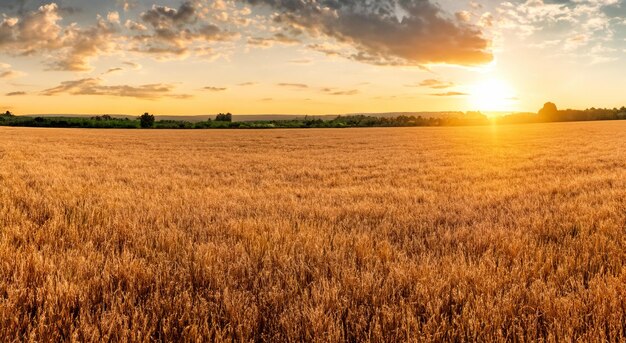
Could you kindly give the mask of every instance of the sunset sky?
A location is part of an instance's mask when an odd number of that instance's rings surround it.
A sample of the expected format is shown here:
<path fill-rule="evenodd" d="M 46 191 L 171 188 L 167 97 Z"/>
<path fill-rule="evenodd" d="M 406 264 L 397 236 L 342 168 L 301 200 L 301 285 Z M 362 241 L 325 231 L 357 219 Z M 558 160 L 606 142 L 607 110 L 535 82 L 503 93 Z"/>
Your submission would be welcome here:
<path fill-rule="evenodd" d="M 191 1 L 153 0 L 1 0 L 0 11 L 0 105 L 18 114 L 133 114 L 144 113 L 194 115 L 229 111 L 238 114 L 318 114 L 414 111 L 536 111 L 548 100 L 562 108 L 619 107 L 625 105 L 624 80 L 626 76 L 626 0 L 530 0 L 526 1 L 388 0 L 202 0 Z"/>

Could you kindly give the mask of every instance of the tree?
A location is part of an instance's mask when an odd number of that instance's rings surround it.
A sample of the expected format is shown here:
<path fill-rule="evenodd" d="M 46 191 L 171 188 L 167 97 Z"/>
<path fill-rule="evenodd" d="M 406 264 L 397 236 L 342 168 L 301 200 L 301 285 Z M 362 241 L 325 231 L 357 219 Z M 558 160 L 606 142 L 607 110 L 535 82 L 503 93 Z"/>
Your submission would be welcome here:
<path fill-rule="evenodd" d="M 155 121 L 155 116 L 148 113 L 144 113 L 140 118 L 140 122 L 141 128 L 150 128 L 154 127 Z"/>
<path fill-rule="evenodd" d="M 228 122 L 232 122 L 232 116 L 234 116 L 230 113 L 226 113 L 226 114 L 221 113 L 217 115 L 215 121 Z"/>
<path fill-rule="evenodd" d="M 538 112 L 539 116 L 543 118 L 548 120 L 552 120 L 556 119 L 558 112 L 557 106 L 553 103 L 552 102 L 548 102 L 546 103 L 545 103 L 542 109 Z"/>
<path fill-rule="evenodd" d="M 4 116 L 10 117 L 14 115 L 9 111 L 7 110 L 4 114 Z"/>

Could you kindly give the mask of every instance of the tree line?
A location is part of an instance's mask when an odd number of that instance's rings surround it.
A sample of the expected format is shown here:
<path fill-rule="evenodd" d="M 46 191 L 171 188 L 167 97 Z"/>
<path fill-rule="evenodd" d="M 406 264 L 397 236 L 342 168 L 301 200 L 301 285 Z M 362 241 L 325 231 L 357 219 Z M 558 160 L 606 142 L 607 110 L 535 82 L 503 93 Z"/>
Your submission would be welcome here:
<path fill-rule="evenodd" d="M 180 120 L 157 120 L 153 114 L 145 113 L 135 119 L 119 118 L 109 115 L 94 116 L 89 118 L 83 117 L 43 117 L 15 116 L 9 111 L 0 115 L 0 126 L 46 127 L 69 128 L 132 128 L 155 129 L 250 129 L 293 128 L 338 128 L 361 127 L 407 127 L 430 126 L 469 126 L 490 125 L 494 123 L 506 124 L 603 120 L 626 120 L 626 107 L 607 109 L 592 108 L 584 110 L 558 110 L 554 103 L 549 102 L 537 113 L 517 113 L 495 118 L 491 118 L 479 112 L 467 112 L 464 116 L 439 118 L 403 115 L 391 118 L 379 117 L 368 115 L 355 115 L 339 116 L 331 120 L 324 120 L 308 116 L 302 119 L 253 121 L 241 122 L 233 121 L 232 113 L 221 113 L 210 119 L 199 122 L 192 122 Z"/>

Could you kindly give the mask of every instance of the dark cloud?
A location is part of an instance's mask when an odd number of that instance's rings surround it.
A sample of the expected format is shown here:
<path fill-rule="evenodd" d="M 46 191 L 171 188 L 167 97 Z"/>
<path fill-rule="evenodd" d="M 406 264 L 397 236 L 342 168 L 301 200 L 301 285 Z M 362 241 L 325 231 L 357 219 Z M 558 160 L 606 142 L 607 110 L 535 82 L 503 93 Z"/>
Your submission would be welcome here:
<path fill-rule="evenodd" d="M 238 34 L 222 30 L 218 26 L 202 21 L 199 14 L 200 4 L 196 2 L 186 1 L 177 9 L 155 5 L 149 10 L 141 14 L 140 18 L 148 27 L 142 24 L 130 21 L 126 22 L 126 27 L 134 31 L 143 32 L 133 37 L 140 44 L 132 50 L 147 53 L 161 55 L 183 55 L 190 52 L 189 46 L 197 41 L 210 42 L 227 41 L 236 38 Z"/>
<path fill-rule="evenodd" d="M 183 99 L 191 97 L 190 95 L 173 93 L 174 86 L 167 84 L 152 84 L 136 86 L 124 85 L 107 86 L 102 84 L 102 80 L 97 78 L 86 78 L 84 79 L 62 82 L 59 86 L 44 90 L 42 94 L 48 96 L 52 96 L 61 94 L 80 95 L 114 96 L 123 97 L 128 97 L 151 100 L 166 97 Z"/>
<path fill-rule="evenodd" d="M 28 93 L 21 91 L 16 91 L 18 92 L 14 92 L 6 93 L 6 96 L 20 96 L 25 95 Z"/>
<path fill-rule="evenodd" d="M 119 67 L 117 68 L 111 68 L 109 69 L 105 72 L 102 74 L 105 75 L 115 73 L 121 71 L 123 71 L 123 68 L 119 68 Z"/>
<path fill-rule="evenodd" d="M 296 89 L 300 89 L 300 90 L 309 88 L 309 86 L 305 84 L 295 83 L 279 83 L 278 86 L 283 87 Z"/>
<path fill-rule="evenodd" d="M 220 92 L 225 91 L 228 89 L 224 87 L 218 87 L 206 86 L 208 87 L 204 87 L 204 90 L 212 92 Z"/>
<path fill-rule="evenodd" d="M 150 54 L 157 58 L 184 57 L 189 55 L 204 56 L 218 56 L 224 54 L 213 45 L 220 42 L 232 41 L 239 37 L 239 21 L 215 18 L 215 5 L 202 0 L 166 1 L 162 3 L 178 6 L 152 5 L 140 13 L 133 11 L 126 12 L 127 20 L 121 24 L 119 12 L 106 12 L 113 9 L 113 5 L 128 9 L 141 2 L 116 0 L 79 2 L 79 0 L 0 0 L 0 51 L 5 54 L 46 56 L 48 69 L 67 71 L 89 71 L 93 69 L 89 61 L 99 56 L 119 51 Z M 484 63 L 492 60 L 488 42 L 477 27 L 457 20 L 445 13 L 431 0 L 236 0 L 248 4 L 269 6 L 272 10 L 270 15 L 276 27 L 265 26 L 247 38 L 248 46 L 269 47 L 278 44 L 306 44 L 310 48 L 332 56 L 341 56 L 367 63 L 379 65 L 423 65 L 431 63 L 447 63 L 469 65 Z M 81 11 L 77 5 L 90 12 L 76 15 L 80 20 L 63 18 Z M 321 39 L 303 43 L 309 37 Z"/>
<path fill-rule="evenodd" d="M 277 33 L 270 37 L 249 37 L 247 41 L 248 45 L 260 47 L 269 47 L 273 46 L 277 44 L 291 45 L 301 43 L 301 40 L 288 36 L 283 33 Z"/>
<path fill-rule="evenodd" d="M 349 44 L 358 51 L 346 57 L 373 64 L 400 65 L 417 65 L 433 63 L 445 63 L 465 65 L 473 65 L 491 62 L 492 54 L 488 51 L 489 43 L 482 35 L 478 28 L 447 17 L 439 7 L 428 0 L 381 0 L 377 1 L 349 0 L 239 0 L 255 5 L 266 5 L 278 12 L 273 21 L 297 31 L 303 29 L 313 36 L 322 36 L 331 37 L 342 43 Z"/>
<path fill-rule="evenodd" d="M 145 12 L 141 15 L 141 19 L 145 22 L 148 23 L 157 29 L 168 29 L 174 26 L 182 27 L 186 25 L 191 24 L 197 21 L 196 8 L 192 2 L 185 2 L 177 9 L 170 8 L 166 6 L 159 6 L 155 5 L 149 10 Z"/>

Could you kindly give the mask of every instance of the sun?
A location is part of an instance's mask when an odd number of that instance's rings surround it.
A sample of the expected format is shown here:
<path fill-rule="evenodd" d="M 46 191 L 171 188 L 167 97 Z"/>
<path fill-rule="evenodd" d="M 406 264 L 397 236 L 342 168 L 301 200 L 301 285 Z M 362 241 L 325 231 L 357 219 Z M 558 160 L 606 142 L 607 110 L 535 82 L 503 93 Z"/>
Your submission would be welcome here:
<path fill-rule="evenodd" d="M 515 90 L 506 82 L 500 79 L 487 79 L 476 84 L 471 87 L 469 92 L 472 109 L 484 112 L 502 112 L 513 111 L 516 109 L 518 102 L 517 96 Z"/>

